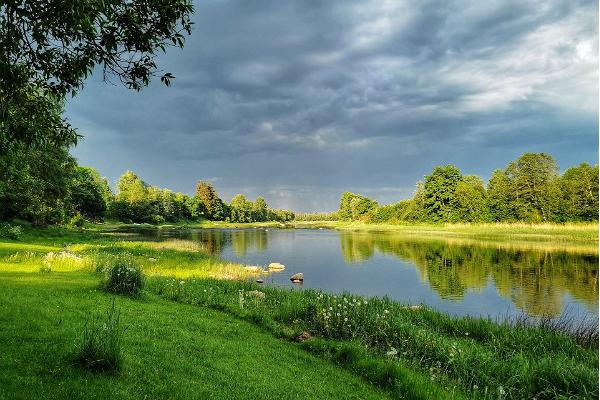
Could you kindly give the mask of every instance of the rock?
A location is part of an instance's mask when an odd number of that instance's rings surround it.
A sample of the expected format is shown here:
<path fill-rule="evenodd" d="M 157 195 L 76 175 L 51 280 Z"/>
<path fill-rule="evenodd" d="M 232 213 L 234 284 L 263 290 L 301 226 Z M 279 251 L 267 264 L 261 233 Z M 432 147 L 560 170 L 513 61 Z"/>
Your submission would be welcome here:
<path fill-rule="evenodd" d="M 268 267 L 269 270 L 283 271 L 285 269 L 285 265 L 284 265 L 280 263 L 270 263 Z"/>
<path fill-rule="evenodd" d="M 296 283 L 303 282 L 303 273 L 297 273 L 293 275 L 292 275 L 290 279 L 292 282 Z"/>
<path fill-rule="evenodd" d="M 258 283 L 262 284 L 264 282 L 263 279 L 258 279 L 257 278 L 256 283 Z"/>
<path fill-rule="evenodd" d="M 245 266 L 244 269 L 249 272 L 257 273 L 262 272 L 262 268 L 258 266 Z"/>

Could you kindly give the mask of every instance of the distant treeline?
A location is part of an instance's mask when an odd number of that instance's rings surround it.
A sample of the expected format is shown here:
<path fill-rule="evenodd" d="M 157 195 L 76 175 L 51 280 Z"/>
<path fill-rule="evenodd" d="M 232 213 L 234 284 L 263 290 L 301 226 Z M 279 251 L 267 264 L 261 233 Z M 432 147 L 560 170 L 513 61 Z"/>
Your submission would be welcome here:
<path fill-rule="evenodd" d="M 12 143 L 0 157 L 0 222 L 18 218 L 40 225 L 69 222 L 77 225 L 86 220 L 113 219 L 124 222 L 140 222 L 154 223 L 208 220 L 235 222 L 337 220 L 374 222 L 510 222 L 515 221 L 538 222 L 598 221 L 598 167 L 584 163 L 568 169 L 561 176 L 554 159 L 545 153 L 526 153 L 503 169 L 495 170 L 486 186 L 478 176 L 464 175 L 454 165 L 438 166 L 418 184 L 413 197 L 393 204 L 379 206 L 378 202 L 362 195 L 347 192 L 342 195 L 339 210 L 333 213 L 295 214 L 291 211 L 270 209 L 262 196 L 252 202 L 239 193 L 229 204 L 220 199 L 212 184 L 199 181 L 193 196 L 149 185 L 132 172 L 125 172 L 117 183 L 117 192 L 113 194 L 107 181 L 93 168 L 78 166 L 66 148 L 49 145 L 28 146 Z"/>
<path fill-rule="evenodd" d="M 17 218 L 41 225 L 64 223 L 79 225 L 85 220 L 98 221 L 108 218 L 124 222 L 153 223 L 211 220 L 234 222 L 289 221 L 294 219 L 294 212 L 269 208 L 264 198 L 258 197 L 253 203 L 240 194 L 236 195 L 229 204 L 223 201 L 210 183 L 198 181 L 194 197 L 149 185 L 131 171 L 125 172 L 117 182 L 117 193 L 112 193 L 108 181 L 93 168 L 78 166 L 74 158 L 69 155 L 67 149 L 49 145 L 30 147 L 13 143 L 6 153 L 0 156 L 0 221 L 8 221 Z"/>
<path fill-rule="evenodd" d="M 543 153 L 525 153 L 505 168 L 495 170 L 486 186 L 481 178 L 473 175 L 463 175 L 457 167 L 450 165 L 435 167 L 431 173 L 418 183 L 413 197 L 393 204 L 380 206 L 375 200 L 358 194 L 347 192 L 341 196 L 339 211 L 328 216 L 348 221 L 383 222 L 511 222 L 519 221 L 538 222 L 597 221 L 599 200 L 598 165 L 592 166 L 586 163 L 567 169 L 561 176 L 558 172 L 558 166 L 552 157 Z M 313 215 L 305 215 L 304 220 L 311 220 Z"/>

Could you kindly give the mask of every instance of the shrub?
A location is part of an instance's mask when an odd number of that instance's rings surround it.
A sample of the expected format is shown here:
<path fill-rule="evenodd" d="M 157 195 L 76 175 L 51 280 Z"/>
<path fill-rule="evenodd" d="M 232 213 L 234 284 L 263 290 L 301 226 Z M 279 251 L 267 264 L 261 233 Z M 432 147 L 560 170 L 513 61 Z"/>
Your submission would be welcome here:
<path fill-rule="evenodd" d="M 115 258 L 112 265 L 108 267 L 106 280 L 104 284 L 104 289 L 109 292 L 133 297 L 137 297 L 140 295 L 144 285 L 144 278 L 143 273 L 140 267 L 132 258 L 125 256 Z"/>
<path fill-rule="evenodd" d="M 102 315 L 92 314 L 87 318 L 83 329 L 82 340 L 77 353 L 76 360 L 79 365 L 84 368 L 96 372 L 118 372 L 122 366 L 122 345 L 123 331 L 120 325 L 120 313 L 113 301 L 103 321 Z"/>
<path fill-rule="evenodd" d="M 21 227 L 19 226 L 14 226 L 8 223 L 0 223 L 0 237 L 13 240 L 18 240 L 21 236 L 23 232 Z"/>
<path fill-rule="evenodd" d="M 81 227 L 84 225 L 85 221 L 84 217 L 79 213 L 78 213 L 71 217 L 68 223 L 69 226 L 72 227 Z"/>

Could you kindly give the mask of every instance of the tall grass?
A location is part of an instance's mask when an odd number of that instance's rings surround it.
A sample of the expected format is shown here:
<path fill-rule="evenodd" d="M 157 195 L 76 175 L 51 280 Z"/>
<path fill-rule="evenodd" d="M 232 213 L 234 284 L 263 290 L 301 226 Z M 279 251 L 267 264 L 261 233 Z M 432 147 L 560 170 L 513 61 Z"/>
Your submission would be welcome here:
<path fill-rule="evenodd" d="M 408 368 L 426 376 L 429 381 L 448 390 L 459 387 L 471 398 L 585 398 L 598 392 L 598 367 L 597 330 L 593 323 L 574 332 L 564 324 L 541 322 L 498 323 L 490 320 L 465 317 L 456 318 L 419 306 L 407 306 L 385 298 L 366 298 L 349 294 L 335 295 L 308 290 L 297 291 L 263 287 L 248 283 L 199 280 L 182 281 L 166 278 L 152 280 L 150 291 L 179 302 L 205 305 L 226 311 L 259 324 L 279 336 L 295 339 L 304 332 L 337 343 L 357 343 L 367 349 L 369 357 L 381 360 L 393 360 L 398 367 Z M 366 376 L 373 372 L 367 369 L 360 373 Z M 372 368 L 381 368 L 380 364 L 375 363 Z"/>
<path fill-rule="evenodd" d="M 114 299 L 111 306 L 104 316 L 96 314 L 91 314 L 86 321 L 83 330 L 80 343 L 77 350 L 76 360 L 77 364 L 84 368 L 94 372 L 110 372 L 115 373 L 121 370 L 122 366 L 122 350 L 123 330 L 121 326 L 120 315 L 120 311 L 116 308 Z"/>

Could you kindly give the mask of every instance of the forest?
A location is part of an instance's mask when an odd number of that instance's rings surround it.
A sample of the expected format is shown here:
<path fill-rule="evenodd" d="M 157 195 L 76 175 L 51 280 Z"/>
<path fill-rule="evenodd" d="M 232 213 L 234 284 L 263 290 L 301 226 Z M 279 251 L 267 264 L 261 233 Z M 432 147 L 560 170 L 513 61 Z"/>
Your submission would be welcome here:
<path fill-rule="evenodd" d="M 65 147 L 59 148 L 54 146 L 30 147 L 13 143 L 7 153 L 0 156 L 0 221 L 10 221 L 16 218 L 41 226 L 52 224 L 82 225 L 84 221 L 98 222 L 106 219 L 130 223 L 146 223 L 157 224 L 208 220 L 241 223 L 272 221 L 286 222 L 294 220 L 327 220 L 360 221 L 369 223 L 422 222 L 570 222 L 598 220 L 598 165 L 592 166 L 586 163 L 569 168 L 561 174 L 555 161 L 551 156 L 543 153 L 525 153 L 505 168 L 494 170 L 487 184 L 477 175 L 464 175 L 454 165 L 438 166 L 417 185 L 413 197 L 393 204 L 379 205 L 377 200 L 346 191 L 341 197 L 339 210 L 334 213 L 299 214 L 292 211 L 269 208 L 263 196 L 251 201 L 239 193 L 228 203 L 221 199 L 211 183 L 198 181 L 193 196 L 150 185 L 133 172 L 126 171 L 116 183 L 116 194 L 112 191 L 109 182 L 93 168 L 79 166 Z"/>
<path fill-rule="evenodd" d="M 326 219 L 352 220 L 377 223 L 388 222 L 556 222 L 598 221 L 598 165 L 592 166 L 586 163 L 569 168 L 561 175 L 553 157 L 543 153 L 525 153 L 503 169 L 495 169 L 486 185 L 480 177 L 473 175 L 463 175 L 457 167 L 450 165 L 435 167 L 431 173 L 418 183 L 413 197 L 393 204 L 380 206 L 375 200 L 348 191 L 342 195 L 339 209 L 335 215 L 321 218 Z M 313 215 L 301 215 L 301 219 L 310 220 Z"/>

